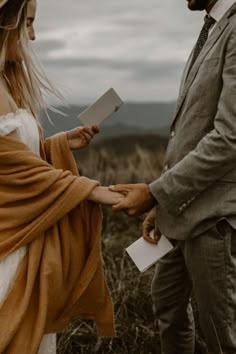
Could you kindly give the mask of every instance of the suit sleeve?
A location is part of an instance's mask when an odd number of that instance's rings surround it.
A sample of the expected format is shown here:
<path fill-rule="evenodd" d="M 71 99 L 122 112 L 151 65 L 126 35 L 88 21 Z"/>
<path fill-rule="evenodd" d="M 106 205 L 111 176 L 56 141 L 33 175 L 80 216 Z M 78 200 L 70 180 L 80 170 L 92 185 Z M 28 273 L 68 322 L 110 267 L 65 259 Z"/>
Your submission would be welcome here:
<path fill-rule="evenodd" d="M 182 213 L 198 195 L 236 167 L 236 32 L 232 32 L 228 42 L 225 58 L 225 63 L 222 75 L 222 79 L 223 85 L 214 122 L 214 129 L 202 138 L 194 150 L 189 153 L 180 161 L 158 179 L 149 185 L 151 192 L 157 200 L 161 207 L 167 209 L 170 214 L 177 215 Z"/>

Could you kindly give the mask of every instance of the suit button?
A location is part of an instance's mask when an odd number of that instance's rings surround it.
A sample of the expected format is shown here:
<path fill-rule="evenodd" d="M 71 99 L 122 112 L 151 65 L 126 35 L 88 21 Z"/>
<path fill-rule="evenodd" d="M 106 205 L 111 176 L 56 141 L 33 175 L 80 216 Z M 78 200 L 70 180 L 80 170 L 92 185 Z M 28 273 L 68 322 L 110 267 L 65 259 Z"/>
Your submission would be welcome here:
<path fill-rule="evenodd" d="M 170 137 L 173 138 L 175 137 L 175 131 L 171 131 Z"/>

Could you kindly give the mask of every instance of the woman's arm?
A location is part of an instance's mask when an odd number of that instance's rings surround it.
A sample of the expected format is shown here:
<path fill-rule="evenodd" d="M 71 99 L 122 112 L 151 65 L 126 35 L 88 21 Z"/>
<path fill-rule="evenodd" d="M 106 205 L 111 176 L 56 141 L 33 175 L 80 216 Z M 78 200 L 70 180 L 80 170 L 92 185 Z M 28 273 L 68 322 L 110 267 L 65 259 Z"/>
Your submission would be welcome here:
<path fill-rule="evenodd" d="M 109 205 L 113 205 L 119 203 L 124 197 L 123 193 L 113 192 L 108 189 L 108 187 L 98 186 L 94 188 L 87 198 L 87 199 L 95 202 L 98 203 Z"/>
<path fill-rule="evenodd" d="M 96 186 L 88 196 L 86 199 L 93 201 L 97 203 L 109 205 L 113 205 L 119 203 L 122 199 L 123 201 L 124 195 L 121 193 L 117 192 L 113 192 L 108 189 L 108 187 L 98 186 Z M 13 133 L 8 134 L 9 137 L 14 138 L 18 138 L 18 135 L 16 131 L 11 132 Z"/>

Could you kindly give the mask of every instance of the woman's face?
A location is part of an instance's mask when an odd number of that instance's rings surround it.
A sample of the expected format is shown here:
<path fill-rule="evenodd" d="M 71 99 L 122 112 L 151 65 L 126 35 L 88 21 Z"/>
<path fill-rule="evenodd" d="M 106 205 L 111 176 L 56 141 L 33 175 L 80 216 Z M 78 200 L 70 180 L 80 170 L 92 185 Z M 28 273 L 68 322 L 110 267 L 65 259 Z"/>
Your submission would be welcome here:
<path fill-rule="evenodd" d="M 34 22 L 36 14 L 37 4 L 36 0 L 28 0 L 27 3 L 27 22 L 28 36 L 29 40 L 35 40 L 36 38 L 35 32 L 34 29 Z M 21 56 L 18 51 L 18 38 L 17 34 L 13 33 L 8 49 L 8 51 L 7 60 L 15 62 L 20 61 L 22 60 Z"/>
<path fill-rule="evenodd" d="M 34 22 L 36 14 L 37 5 L 36 0 L 29 0 L 27 4 L 27 24 L 29 39 L 31 40 L 35 40 L 36 38 L 34 27 Z"/>

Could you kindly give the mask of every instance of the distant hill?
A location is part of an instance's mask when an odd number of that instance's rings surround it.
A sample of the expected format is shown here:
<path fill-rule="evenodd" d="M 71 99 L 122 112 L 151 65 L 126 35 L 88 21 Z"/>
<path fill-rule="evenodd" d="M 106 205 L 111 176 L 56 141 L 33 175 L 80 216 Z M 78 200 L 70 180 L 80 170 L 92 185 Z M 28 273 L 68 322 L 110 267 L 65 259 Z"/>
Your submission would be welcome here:
<path fill-rule="evenodd" d="M 168 139 L 167 137 L 161 136 L 154 134 L 143 134 L 139 135 L 138 134 L 134 135 L 124 135 L 109 137 L 95 141 L 84 149 L 78 151 L 74 151 L 73 153 L 76 160 L 86 161 L 87 155 L 92 152 L 92 153 L 100 151 L 103 151 L 110 156 L 120 156 L 135 153 L 137 147 L 147 150 L 155 152 L 156 151 L 165 151 L 167 145 Z"/>
<path fill-rule="evenodd" d="M 131 153 L 135 150 L 136 146 L 149 150 L 154 151 L 158 150 L 161 148 L 165 149 L 168 141 L 167 137 L 160 136 L 156 134 L 138 134 L 134 135 L 115 136 L 111 138 L 106 138 L 102 140 L 96 142 L 95 146 L 97 150 L 103 149 L 111 152 L 117 154 L 122 154 L 123 152 L 127 153 Z M 86 149 L 83 150 L 86 151 Z"/>
<path fill-rule="evenodd" d="M 175 102 L 171 102 L 167 103 L 127 103 L 123 105 L 117 113 L 115 113 L 101 125 L 101 129 L 100 134 L 96 137 L 95 141 L 116 136 L 135 135 L 143 135 L 150 134 L 163 136 L 167 136 L 171 122 L 172 121 L 175 108 Z M 80 125 L 82 125 L 77 118 L 78 114 L 84 110 L 88 106 L 80 106 L 72 105 L 68 107 L 58 107 L 58 109 L 66 114 L 66 116 L 59 115 L 58 113 L 51 112 L 49 113 L 53 126 L 45 116 L 43 119 L 44 136 L 49 136 L 58 132 L 68 130 Z"/>

